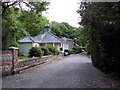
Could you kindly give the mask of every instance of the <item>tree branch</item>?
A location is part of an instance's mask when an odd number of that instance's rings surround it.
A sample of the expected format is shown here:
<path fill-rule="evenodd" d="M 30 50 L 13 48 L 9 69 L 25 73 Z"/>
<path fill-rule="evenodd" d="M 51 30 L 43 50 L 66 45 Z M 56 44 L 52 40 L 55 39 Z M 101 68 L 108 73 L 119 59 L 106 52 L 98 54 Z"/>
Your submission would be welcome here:
<path fill-rule="evenodd" d="M 2 16 L 3 16 L 7 9 L 11 6 L 12 6 L 18 2 L 15 2 L 11 4 L 9 4 L 8 6 L 8 2 L 4 2 L 3 4 L 2 2 L 2 8 L 3 8 L 2 12 Z M 6 3 L 7 5 L 5 5 Z"/>

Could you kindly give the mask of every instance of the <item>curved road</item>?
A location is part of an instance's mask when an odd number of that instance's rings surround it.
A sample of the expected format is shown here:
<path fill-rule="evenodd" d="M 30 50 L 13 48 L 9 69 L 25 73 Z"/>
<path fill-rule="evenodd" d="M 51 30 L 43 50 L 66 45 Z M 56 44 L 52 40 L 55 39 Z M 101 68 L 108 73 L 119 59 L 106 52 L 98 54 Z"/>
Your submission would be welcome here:
<path fill-rule="evenodd" d="M 22 73 L 12 76 L 4 77 L 3 80 L 3 88 L 105 88 L 118 87 L 120 86 L 118 82 L 113 80 L 112 80 L 105 75 L 100 71 L 94 67 L 92 65 L 91 61 L 87 56 L 83 55 L 70 55 L 61 60 L 48 64 L 37 66 L 24 71 Z"/>

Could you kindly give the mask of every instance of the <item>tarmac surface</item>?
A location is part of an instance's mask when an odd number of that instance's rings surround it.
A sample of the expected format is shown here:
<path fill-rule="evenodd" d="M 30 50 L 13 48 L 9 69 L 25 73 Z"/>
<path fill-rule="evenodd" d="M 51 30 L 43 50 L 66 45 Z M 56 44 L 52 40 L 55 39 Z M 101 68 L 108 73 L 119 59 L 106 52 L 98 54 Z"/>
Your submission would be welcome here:
<path fill-rule="evenodd" d="M 94 67 L 91 62 L 90 57 L 89 59 L 86 55 L 82 55 L 78 54 L 77 55 L 73 55 L 67 56 L 61 60 L 57 61 L 47 64 L 36 66 L 34 67 L 21 72 L 20 74 L 15 75 L 11 76 L 3 77 L 3 85 L 2 83 L 3 88 L 117 88 L 119 87 L 120 89 L 120 86 L 118 82 L 108 77 L 103 73 Z"/>

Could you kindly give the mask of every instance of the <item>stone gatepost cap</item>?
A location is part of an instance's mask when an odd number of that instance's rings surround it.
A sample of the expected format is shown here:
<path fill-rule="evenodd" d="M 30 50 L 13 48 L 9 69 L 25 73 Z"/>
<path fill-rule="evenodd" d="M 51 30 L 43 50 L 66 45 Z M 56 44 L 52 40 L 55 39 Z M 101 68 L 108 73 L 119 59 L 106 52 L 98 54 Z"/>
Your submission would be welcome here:
<path fill-rule="evenodd" d="M 17 47 L 9 47 L 9 49 L 15 50 L 19 50 L 18 49 Z"/>

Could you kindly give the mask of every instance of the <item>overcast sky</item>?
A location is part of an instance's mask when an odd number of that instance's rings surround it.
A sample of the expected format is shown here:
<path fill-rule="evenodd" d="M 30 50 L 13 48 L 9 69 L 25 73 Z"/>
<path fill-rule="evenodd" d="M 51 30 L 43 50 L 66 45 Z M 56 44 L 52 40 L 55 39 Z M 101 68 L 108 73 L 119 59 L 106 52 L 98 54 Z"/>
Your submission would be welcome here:
<path fill-rule="evenodd" d="M 79 21 L 79 16 L 76 11 L 77 11 L 79 6 L 78 3 L 82 0 L 50 0 L 50 3 L 49 8 L 45 13 L 44 11 L 43 15 L 46 16 L 49 21 L 65 22 L 66 22 L 75 27 L 76 27 L 80 26 L 77 24 Z"/>

